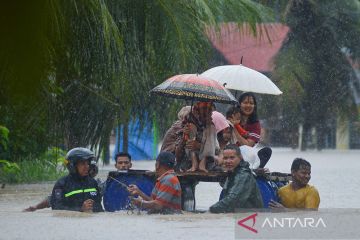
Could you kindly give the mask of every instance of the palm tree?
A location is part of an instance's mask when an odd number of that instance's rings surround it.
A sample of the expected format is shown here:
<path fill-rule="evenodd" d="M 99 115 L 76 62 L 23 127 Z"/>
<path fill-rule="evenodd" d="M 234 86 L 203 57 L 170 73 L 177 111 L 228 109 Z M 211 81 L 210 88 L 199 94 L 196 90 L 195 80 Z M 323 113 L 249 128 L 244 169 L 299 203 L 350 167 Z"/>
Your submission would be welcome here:
<path fill-rule="evenodd" d="M 233 21 L 238 23 L 249 22 L 255 34 L 256 23 L 264 20 L 268 13 L 259 5 L 247 0 L 230 0 L 226 2 L 219 0 L 131 0 L 118 1 L 112 0 L 92 0 L 68 1 L 41 0 L 24 5 L 8 2 L 2 9 L 5 17 L 12 19 L 10 26 L 7 21 L 1 21 L 1 29 L 9 31 L 0 43 L 6 50 L 0 54 L 0 63 L 3 67 L 0 72 L 0 84 L 7 87 L 1 89 L 0 107 L 9 111 L 8 117 L 14 112 L 24 112 L 14 125 L 9 117 L 5 123 L 11 130 L 18 127 L 23 128 L 42 129 L 42 135 L 49 131 L 53 133 L 43 138 L 42 146 L 57 144 L 64 138 L 68 147 L 77 146 L 100 145 L 100 149 L 105 148 L 112 128 L 120 123 L 126 125 L 132 119 L 137 118 L 150 121 L 154 119 L 164 124 L 172 120 L 168 118 L 176 109 L 171 101 L 148 96 L 148 90 L 172 75 L 183 72 L 199 72 L 206 68 L 212 53 L 211 45 L 205 34 L 205 28 L 223 22 Z M 35 139 L 28 134 L 29 139 Z M 18 57 L 21 64 L 17 64 Z"/>
<path fill-rule="evenodd" d="M 283 100 L 284 106 L 283 111 L 284 121 L 288 129 L 297 129 L 298 124 L 302 124 L 304 129 L 303 142 L 302 146 L 306 148 L 305 142 L 311 128 L 315 127 L 317 135 L 317 148 L 321 150 L 324 146 L 326 132 L 336 119 L 338 114 L 351 114 L 351 111 L 344 112 L 345 109 L 355 109 L 350 87 L 351 76 L 353 72 L 349 59 L 359 60 L 360 22 L 359 14 L 360 6 L 358 1 L 327 1 L 293 0 L 288 3 L 285 23 L 291 28 L 287 38 L 275 60 L 275 67 L 274 75 L 284 92 Z"/>
<path fill-rule="evenodd" d="M 164 101 L 164 99 L 151 97 L 147 94 L 149 90 L 170 76 L 177 73 L 194 72 L 199 72 L 207 68 L 213 52 L 210 42 L 205 33 L 205 29 L 210 26 L 229 21 L 241 23 L 248 21 L 255 33 L 256 22 L 264 21 L 265 17 L 260 14 L 265 12 L 264 8 L 249 1 L 208 1 L 204 0 L 198 1 L 167 1 L 159 0 L 153 1 L 137 0 L 135 5 L 130 1 L 107 1 L 110 10 L 124 38 L 125 70 L 123 77 L 129 80 L 127 85 L 121 89 L 116 89 L 123 96 L 127 93 L 136 93 L 135 98 L 125 97 L 133 103 L 125 102 L 124 111 L 119 112 L 125 129 L 130 119 L 137 118 L 152 121 L 154 118 L 163 131 L 170 124 L 171 120 L 168 116 L 174 116 L 175 108 L 171 101 Z M 126 147 L 126 138 L 124 143 Z"/>
<path fill-rule="evenodd" d="M 50 145 L 59 145 L 67 132 L 72 131 L 68 139 L 76 139 L 77 132 L 71 130 L 73 118 L 69 117 L 68 110 L 74 110 L 67 102 L 74 101 L 85 92 L 81 84 L 85 85 L 90 88 L 103 89 L 103 82 L 111 82 L 111 77 L 121 66 L 115 62 L 121 58 L 122 44 L 121 37 L 115 24 L 107 9 L 104 1 L 95 0 L 83 1 L 65 1 L 41 0 L 33 2 L 14 1 L 2 3 L 0 27 L 1 35 L 0 44 L 2 48 L 0 55 L 0 87 L 0 121 L 11 130 L 10 147 L 12 151 L 12 159 L 20 155 L 36 154 L 45 150 Z M 85 145 L 94 140 L 94 136 L 83 131 L 81 135 L 85 140 L 78 144 Z M 94 125 L 88 124 L 89 118 L 85 117 L 80 121 L 83 125 L 97 129 Z M 79 103 L 76 110 L 81 110 Z M 62 128 L 68 124 L 69 128 Z"/>

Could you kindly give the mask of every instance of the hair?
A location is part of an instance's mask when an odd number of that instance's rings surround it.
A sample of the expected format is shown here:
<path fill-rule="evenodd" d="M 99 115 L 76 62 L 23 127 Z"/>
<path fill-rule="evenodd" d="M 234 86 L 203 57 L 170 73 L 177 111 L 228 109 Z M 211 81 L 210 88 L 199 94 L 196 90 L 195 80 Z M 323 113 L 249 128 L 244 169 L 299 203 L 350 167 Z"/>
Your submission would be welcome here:
<path fill-rule="evenodd" d="M 299 158 L 295 158 L 291 166 L 291 171 L 297 171 L 299 170 L 301 166 L 306 166 L 310 168 L 311 168 L 311 164 L 307 161 L 305 159 Z"/>
<path fill-rule="evenodd" d="M 168 169 L 173 169 L 176 161 L 175 159 L 175 155 L 173 153 L 165 151 L 161 152 L 160 152 L 156 159 L 156 162 L 159 162 L 160 165 Z"/>
<path fill-rule="evenodd" d="M 115 160 L 117 163 L 117 158 L 120 157 L 128 157 L 131 162 L 131 155 L 128 153 L 124 152 L 120 152 L 115 155 Z"/>
<path fill-rule="evenodd" d="M 217 138 L 219 142 L 222 141 L 223 141 L 223 130 L 217 133 Z"/>
<path fill-rule="evenodd" d="M 182 107 L 180 111 L 178 112 L 178 116 L 177 114 L 179 120 L 184 121 L 188 115 L 189 115 L 191 110 L 191 106 L 184 106 L 186 107 Z"/>
<path fill-rule="evenodd" d="M 246 92 L 244 93 L 240 96 L 238 101 L 239 101 L 240 106 L 241 106 L 241 102 L 248 97 L 252 97 L 254 101 L 254 109 L 253 113 L 249 116 L 248 121 L 249 124 L 253 123 L 258 122 L 257 109 L 257 103 L 256 98 L 254 94 L 250 92 Z M 240 109 L 241 111 L 241 108 Z"/>
<path fill-rule="evenodd" d="M 226 117 L 227 119 L 231 117 L 232 117 L 232 115 L 236 113 L 240 113 L 241 111 L 239 106 L 232 106 L 231 108 L 230 106 L 226 112 Z"/>
<path fill-rule="evenodd" d="M 226 145 L 223 150 L 223 151 L 228 150 L 233 150 L 236 152 L 236 156 L 237 154 L 240 158 L 242 156 L 241 153 L 240 149 L 237 145 L 233 144 L 228 144 L 230 145 Z"/>

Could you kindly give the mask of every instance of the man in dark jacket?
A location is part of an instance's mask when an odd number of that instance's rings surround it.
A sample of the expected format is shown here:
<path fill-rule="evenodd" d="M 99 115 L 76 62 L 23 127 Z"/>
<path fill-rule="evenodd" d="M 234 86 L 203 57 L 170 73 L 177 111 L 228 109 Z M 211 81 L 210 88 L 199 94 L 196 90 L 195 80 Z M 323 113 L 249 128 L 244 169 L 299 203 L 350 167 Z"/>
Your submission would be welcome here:
<path fill-rule="evenodd" d="M 101 195 L 96 181 L 89 176 L 89 165 L 91 161 L 95 157 L 93 152 L 85 148 L 74 148 L 67 153 L 66 157 L 66 165 L 70 174 L 62 178 L 57 181 L 53 189 L 51 197 L 51 206 L 53 210 L 67 210 L 87 212 L 99 212 L 103 211 L 101 203 Z"/>
<path fill-rule="evenodd" d="M 223 151 L 223 159 L 225 168 L 229 173 L 224 186 L 224 197 L 219 201 L 210 207 L 210 212 L 214 213 L 235 212 L 240 209 L 245 208 L 263 208 L 263 203 L 260 191 L 258 187 L 255 179 L 249 167 L 249 163 L 243 160 L 241 154 L 239 147 L 233 144 L 226 146 Z"/>

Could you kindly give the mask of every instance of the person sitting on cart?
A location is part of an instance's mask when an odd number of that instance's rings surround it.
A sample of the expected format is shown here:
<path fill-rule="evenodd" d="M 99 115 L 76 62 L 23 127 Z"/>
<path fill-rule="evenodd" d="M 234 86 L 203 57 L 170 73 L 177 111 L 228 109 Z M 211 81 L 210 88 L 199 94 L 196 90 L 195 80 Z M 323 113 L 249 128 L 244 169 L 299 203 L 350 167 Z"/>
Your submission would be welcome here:
<path fill-rule="evenodd" d="M 235 211 L 245 208 L 263 208 L 263 203 L 260 191 L 258 187 L 255 179 L 249 167 L 249 163 L 243 160 L 240 150 L 238 146 L 234 144 L 226 145 L 223 151 L 224 168 L 230 173 L 225 182 L 224 187 L 224 197 L 208 209 L 212 213 L 237 212 Z"/>
<path fill-rule="evenodd" d="M 161 152 L 157 157 L 155 166 L 157 179 L 155 185 L 151 194 L 151 196 L 148 196 L 141 191 L 136 185 L 130 185 L 128 188 L 129 193 L 134 196 L 138 196 L 137 198 L 133 198 L 132 201 L 134 204 L 140 208 L 149 210 L 148 213 L 159 213 L 164 214 L 181 213 L 181 188 L 180 183 L 174 171 L 175 157 L 172 153 L 168 152 Z"/>
<path fill-rule="evenodd" d="M 212 112 L 214 108 L 212 102 L 197 102 L 193 108 L 192 112 L 188 115 L 186 123 L 183 128 L 183 134 L 177 143 L 175 152 L 177 163 L 180 167 L 181 170 L 196 171 L 198 170 L 207 172 L 206 165 L 206 159 L 215 157 L 215 149 L 217 145 L 215 125 L 212 122 Z"/>
<path fill-rule="evenodd" d="M 240 107 L 233 107 L 229 108 L 226 114 L 227 119 L 231 121 L 234 127 L 235 131 L 233 131 L 236 142 L 238 146 L 246 145 L 252 147 L 253 147 L 260 141 L 261 129 L 260 123 L 257 116 L 257 102 L 254 94 L 250 92 L 244 92 L 239 98 Z"/>
<path fill-rule="evenodd" d="M 167 131 L 164 136 L 160 152 L 172 152 L 174 155 L 177 143 L 183 136 L 183 129 L 187 121 L 187 118 L 191 110 L 191 106 L 186 106 L 181 108 L 181 109 L 178 113 L 178 120 L 175 121 Z"/>
<path fill-rule="evenodd" d="M 278 194 L 281 201 L 281 203 L 273 201 L 269 202 L 269 207 L 275 209 L 297 208 L 301 209 L 318 210 L 320 202 L 320 197 L 318 191 L 315 187 L 308 184 L 311 177 L 311 164 L 307 161 L 301 158 L 296 158 L 293 162 L 291 168 L 292 182 L 278 190 Z"/>

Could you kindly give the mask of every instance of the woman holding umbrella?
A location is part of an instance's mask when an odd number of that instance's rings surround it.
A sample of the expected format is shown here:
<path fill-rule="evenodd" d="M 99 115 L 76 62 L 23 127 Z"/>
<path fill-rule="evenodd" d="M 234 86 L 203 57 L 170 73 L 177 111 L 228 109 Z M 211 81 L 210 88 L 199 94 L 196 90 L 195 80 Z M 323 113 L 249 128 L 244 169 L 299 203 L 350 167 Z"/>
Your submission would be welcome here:
<path fill-rule="evenodd" d="M 237 143 L 239 146 L 244 145 L 250 146 L 252 147 L 260 141 L 261 126 L 257 116 L 257 104 L 256 99 L 254 94 L 250 92 L 247 92 L 242 94 L 239 98 L 240 108 L 240 118 L 234 116 L 228 119 L 234 124 L 234 128 L 238 131 L 234 131 L 236 138 L 238 142 Z"/>

